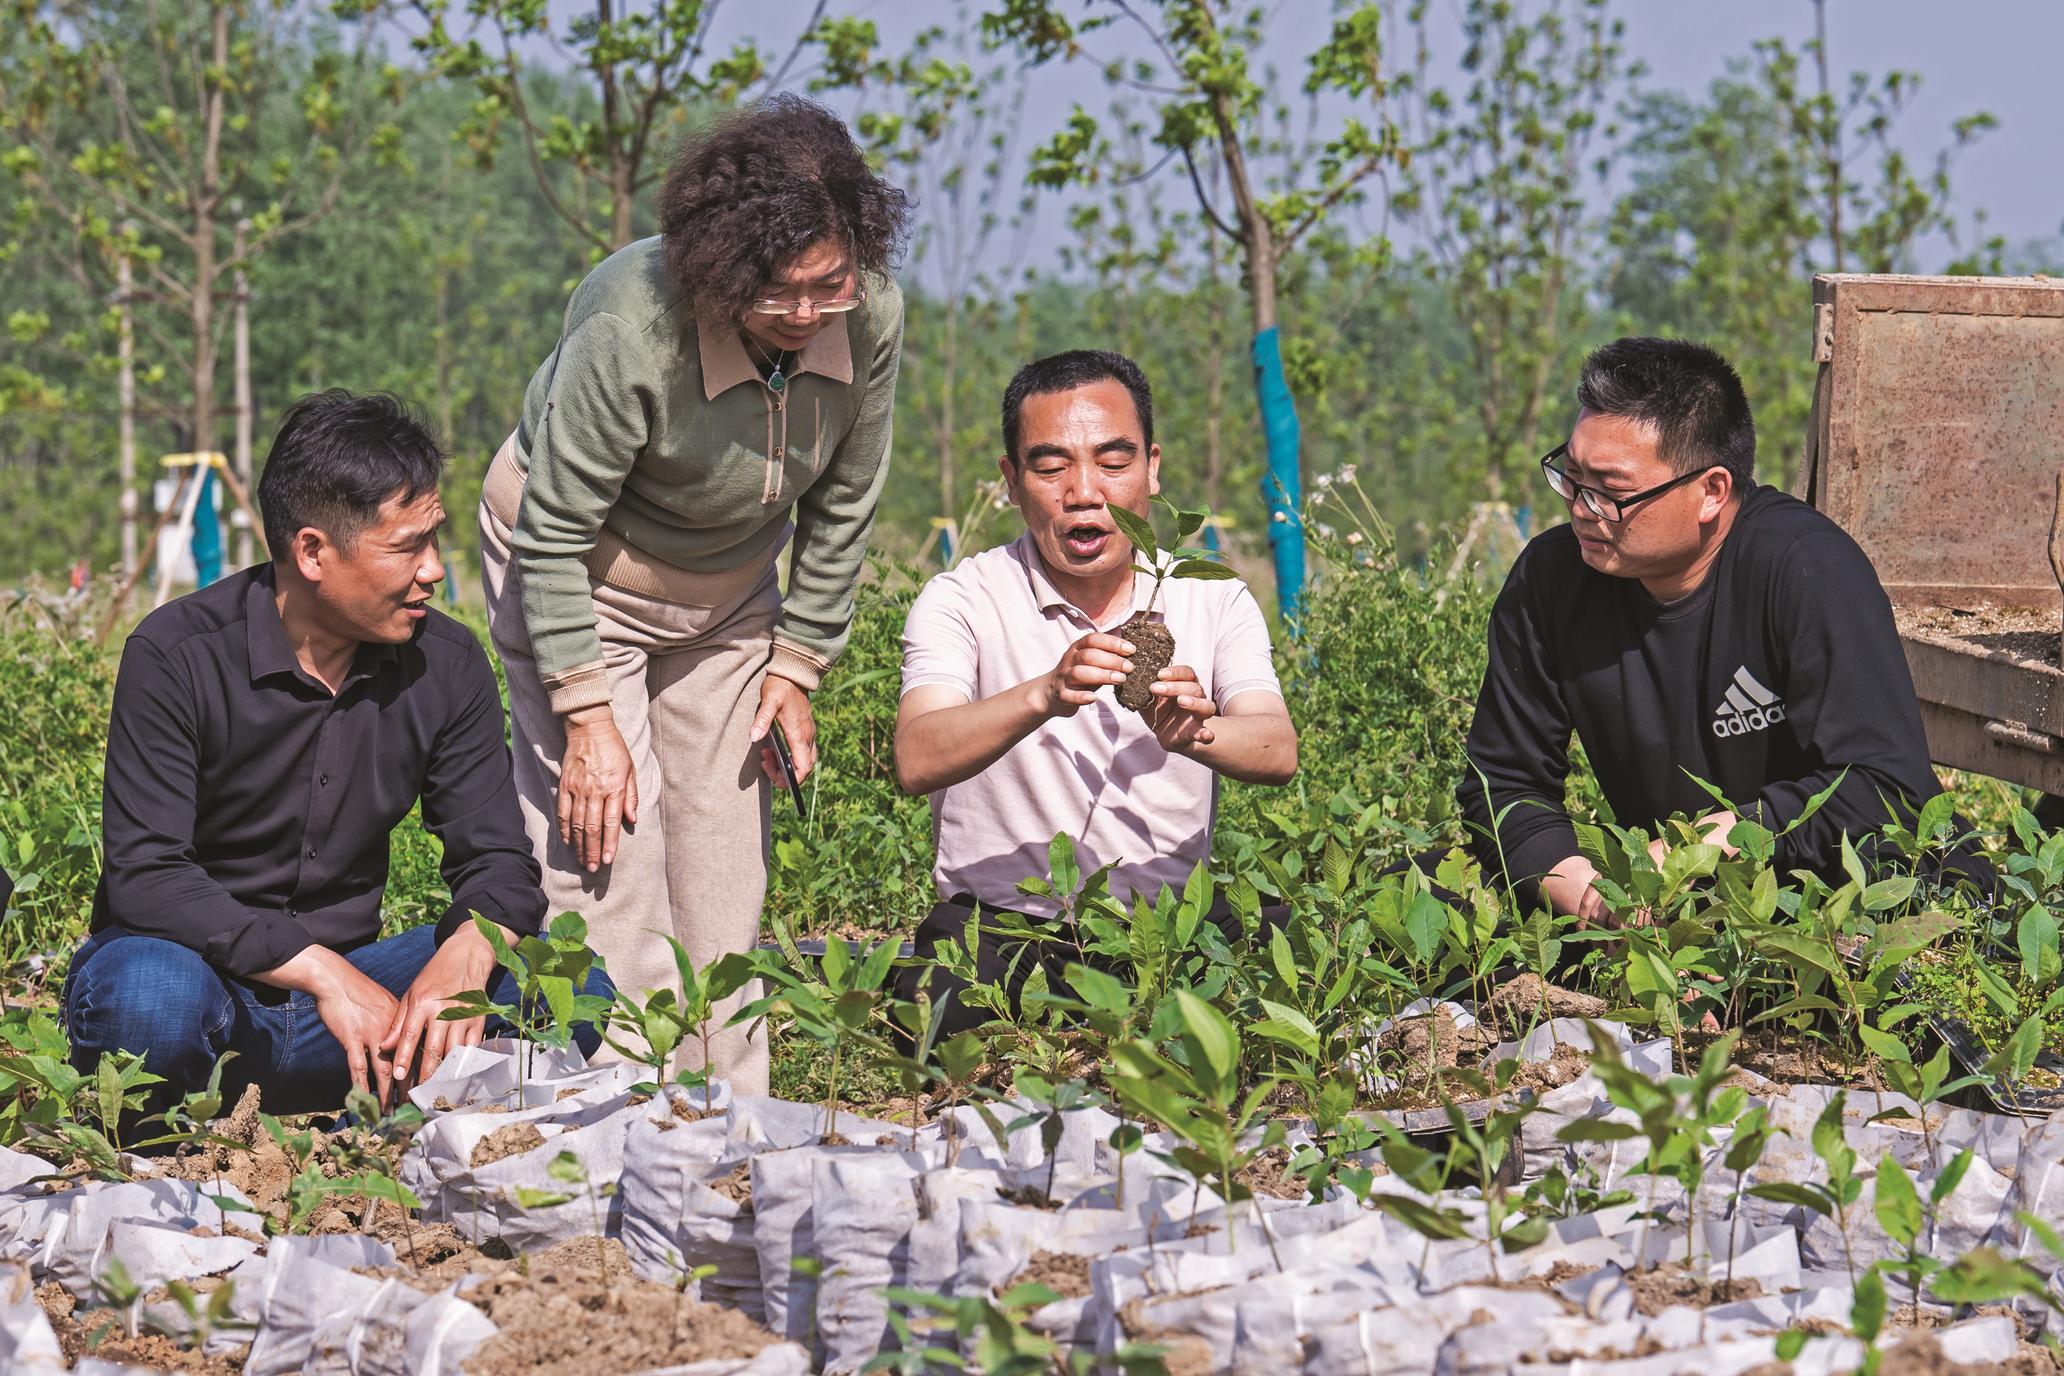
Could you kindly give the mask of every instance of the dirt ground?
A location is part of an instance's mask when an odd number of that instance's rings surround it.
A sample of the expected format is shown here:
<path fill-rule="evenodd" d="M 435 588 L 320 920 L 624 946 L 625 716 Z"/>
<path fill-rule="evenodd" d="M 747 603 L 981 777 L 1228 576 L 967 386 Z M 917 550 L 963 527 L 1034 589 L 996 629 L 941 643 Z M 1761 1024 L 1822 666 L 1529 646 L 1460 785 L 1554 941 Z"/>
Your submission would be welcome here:
<path fill-rule="evenodd" d="M 466 1294 L 501 1328 L 465 1365 L 469 1376 L 529 1376 L 578 1371 L 584 1376 L 603 1376 L 690 1361 L 750 1357 L 779 1340 L 739 1312 L 691 1299 L 675 1287 L 636 1278 L 620 1243 L 575 1239 L 527 1257 L 505 1262 L 483 1261 L 472 1268 L 487 1277 Z"/>

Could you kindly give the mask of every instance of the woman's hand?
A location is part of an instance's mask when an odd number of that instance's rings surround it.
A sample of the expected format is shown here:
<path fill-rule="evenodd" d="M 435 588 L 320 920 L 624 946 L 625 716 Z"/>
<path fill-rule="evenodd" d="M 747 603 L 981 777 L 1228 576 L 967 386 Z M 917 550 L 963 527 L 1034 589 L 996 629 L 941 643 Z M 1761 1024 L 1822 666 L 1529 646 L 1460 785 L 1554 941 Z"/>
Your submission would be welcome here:
<path fill-rule="evenodd" d="M 566 743 L 556 810 L 561 841 L 575 849 L 580 864 L 591 873 L 615 859 L 622 824 L 636 824 L 638 792 L 632 758 L 606 703 L 568 713 L 565 719 Z"/>
<path fill-rule="evenodd" d="M 807 692 L 790 680 L 770 674 L 763 679 L 760 708 L 752 724 L 751 740 L 760 745 L 762 768 L 776 787 L 786 783 L 772 743 L 768 738 L 774 723 L 779 722 L 789 747 L 798 784 L 809 778 L 817 758 L 815 723 Z"/>

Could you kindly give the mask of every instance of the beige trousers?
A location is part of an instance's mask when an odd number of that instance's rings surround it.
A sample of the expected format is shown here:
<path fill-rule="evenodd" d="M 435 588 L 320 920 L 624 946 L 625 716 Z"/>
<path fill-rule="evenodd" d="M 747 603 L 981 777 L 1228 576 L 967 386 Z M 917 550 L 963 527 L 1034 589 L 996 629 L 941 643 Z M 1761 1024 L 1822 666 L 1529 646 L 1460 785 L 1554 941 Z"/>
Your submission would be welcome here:
<path fill-rule="evenodd" d="M 524 821 L 543 871 L 549 914 L 578 911 L 616 986 L 633 994 L 680 986 L 672 955 L 661 935 L 676 937 L 697 969 L 757 943 L 766 882 L 770 789 L 749 736 L 782 599 L 771 560 L 759 579 L 714 575 L 735 589 L 716 605 L 691 605 L 630 591 L 591 575 L 591 591 L 607 669 L 613 715 L 634 762 L 640 800 L 637 824 L 624 827 L 615 861 L 589 874 L 558 835 L 556 803 L 565 738 L 531 654 L 507 524 L 484 501 L 480 511 L 482 569 L 492 640 L 506 670 L 516 781 Z M 711 1069 L 743 1094 L 768 1093 L 768 1053 L 762 1027 L 721 1026 L 758 990 L 754 985 L 722 1005 L 712 1024 Z M 701 1066 L 701 1041 L 691 1034 L 679 1050 L 680 1065 Z"/>

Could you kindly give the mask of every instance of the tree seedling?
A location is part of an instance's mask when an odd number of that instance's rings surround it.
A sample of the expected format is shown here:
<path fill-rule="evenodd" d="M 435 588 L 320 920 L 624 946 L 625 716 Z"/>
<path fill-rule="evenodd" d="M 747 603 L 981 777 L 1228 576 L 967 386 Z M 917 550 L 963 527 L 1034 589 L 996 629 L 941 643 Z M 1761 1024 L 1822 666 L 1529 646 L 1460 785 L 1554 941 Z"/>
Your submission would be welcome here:
<path fill-rule="evenodd" d="M 454 996 L 454 1005 L 439 1015 L 444 1021 L 498 1016 L 515 1028 L 522 1043 L 520 1069 L 526 1084 L 531 1078 L 535 1044 L 560 1049 L 571 1045 L 576 1025 L 603 1026 L 613 1000 L 582 992 L 595 965 L 594 953 L 586 946 L 586 924 L 578 914 L 569 911 L 556 917 L 542 936 L 523 936 L 512 949 L 497 926 L 476 913 L 472 921 L 493 950 L 497 965 L 509 974 L 519 994 L 514 1006 L 495 1002 L 484 989 L 466 991 Z"/>
<path fill-rule="evenodd" d="M 1207 508 L 1185 509 L 1156 497 L 1175 517 L 1177 547 L 1165 556 L 1150 519 L 1115 505 L 1105 507 L 1120 531 L 1132 545 L 1136 560 L 1132 570 L 1153 580 L 1148 602 L 1132 618 L 1110 632 L 1134 645 L 1133 668 L 1115 692 L 1120 705 L 1144 714 L 1156 700 L 1149 690 L 1161 671 L 1174 661 L 1175 640 L 1167 625 L 1152 620 L 1163 584 L 1171 578 L 1226 579 L 1237 577 L 1236 571 L 1220 561 L 1217 552 L 1202 547 L 1180 547 L 1206 525 L 1210 515 Z"/>

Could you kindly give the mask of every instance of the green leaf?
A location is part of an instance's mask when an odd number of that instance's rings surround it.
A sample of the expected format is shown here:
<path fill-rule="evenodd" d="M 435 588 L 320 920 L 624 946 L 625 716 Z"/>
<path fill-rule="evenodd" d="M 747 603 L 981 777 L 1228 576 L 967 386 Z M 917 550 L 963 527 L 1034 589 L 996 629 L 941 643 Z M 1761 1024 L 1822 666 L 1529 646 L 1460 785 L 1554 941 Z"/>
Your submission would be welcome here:
<path fill-rule="evenodd" d="M 1751 1187 L 1745 1192 L 1754 1197 L 1770 1200 L 1774 1202 L 1802 1207 L 1822 1216 L 1831 1216 L 1834 1210 L 1831 1200 L 1822 1192 L 1814 1188 L 1793 1182 L 1772 1182 Z"/>
<path fill-rule="evenodd" d="M 1851 1326 L 1858 1337 L 1868 1344 L 1873 1342 L 1881 1331 L 1888 1307 L 1886 1291 L 1881 1272 L 1874 1266 L 1865 1270 L 1857 1281 L 1851 1308 Z"/>
<path fill-rule="evenodd" d="M 1897 907 L 1910 898 L 1918 882 L 1913 876 L 1896 876 L 1871 883 L 1862 890 L 1861 902 L 1866 911 L 1878 912 Z"/>
<path fill-rule="evenodd" d="M 1963 1181 L 1974 1159 L 1973 1149 L 1967 1147 L 1941 1172 L 1933 1184 L 1930 1197 L 1933 1204 L 1939 1205 L 1949 1198 Z"/>
<path fill-rule="evenodd" d="M 1983 1066 L 1985 1073 L 2001 1077 L 2011 1083 L 2024 1081 L 2040 1053 L 2044 1028 L 2039 1015 L 2032 1015 L 2020 1023 L 2013 1034 Z"/>
<path fill-rule="evenodd" d="M 1248 1029 L 1257 1035 L 1280 1041 L 1309 1056 L 1316 1056 L 1320 1049 L 1320 1036 L 1314 1024 L 1300 1010 L 1266 999 L 1261 999 L 1260 1003 L 1270 1016 L 1266 1019 L 1250 1024 Z"/>
<path fill-rule="evenodd" d="M 1808 1341 L 1816 1335 L 1806 1329 L 1787 1329 L 1778 1335 L 1775 1341 L 1775 1355 L 1780 1361 L 1789 1362 L 1794 1361 L 1804 1349 Z"/>
<path fill-rule="evenodd" d="M 576 1196 L 570 1194 L 519 1186 L 512 1191 L 519 1206 L 525 1209 L 538 1209 L 554 1207 L 568 1203 Z"/>
<path fill-rule="evenodd" d="M 1127 540 L 1152 563 L 1158 559 L 1160 547 L 1151 525 L 1148 520 L 1120 506 L 1107 504 L 1106 510 Z"/>
<path fill-rule="evenodd" d="M 1187 989 L 1178 989 L 1175 996 L 1189 1043 L 1206 1064 L 1192 1067 L 1193 1072 L 1208 1068 L 1216 1085 L 1222 1086 L 1221 1099 L 1228 1097 L 1237 1079 L 1239 1055 L 1239 1038 L 1236 1030 L 1223 1014 Z"/>
<path fill-rule="evenodd" d="M 2017 948 L 2021 958 L 2024 979 L 2031 984 L 2047 984 L 2055 979 L 2059 971 L 2059 923 L 2054 914 L 2043 904 L 2034 904 L 2023 915 L 2016 930 Z"/>
<path fill-rule="evenodd" d="M 1192 559 L 1177 562 L 1170 570 L 1169 577 L 1202 580 L 1224 580 L 1237 578 L 1239 572 L 1226 564 L 1214 561 Z"/>
<path fill-rule="evenodd" d="M 1922 1205 L 1912 1179 L 1894 1157 L 1888 1154 L 1882 1160 L 1878 1171 L 1875 1210 L 1880 1227 L 1904 1248 L 1911 1248 L 1919 1232 L 1923 1219 Z"/>
<path fill-rule="evenodd" d="M 1461 1215 L 1453 1211 L 1437 1209 L 1422 1202 L 1405 1196 L 1382 1194 L 1373 1197 L 1371 1202 L 1423 1236 L 1435 1240 L 1454 1240 L 1468 1236 L 1466 1225 Z"/>

